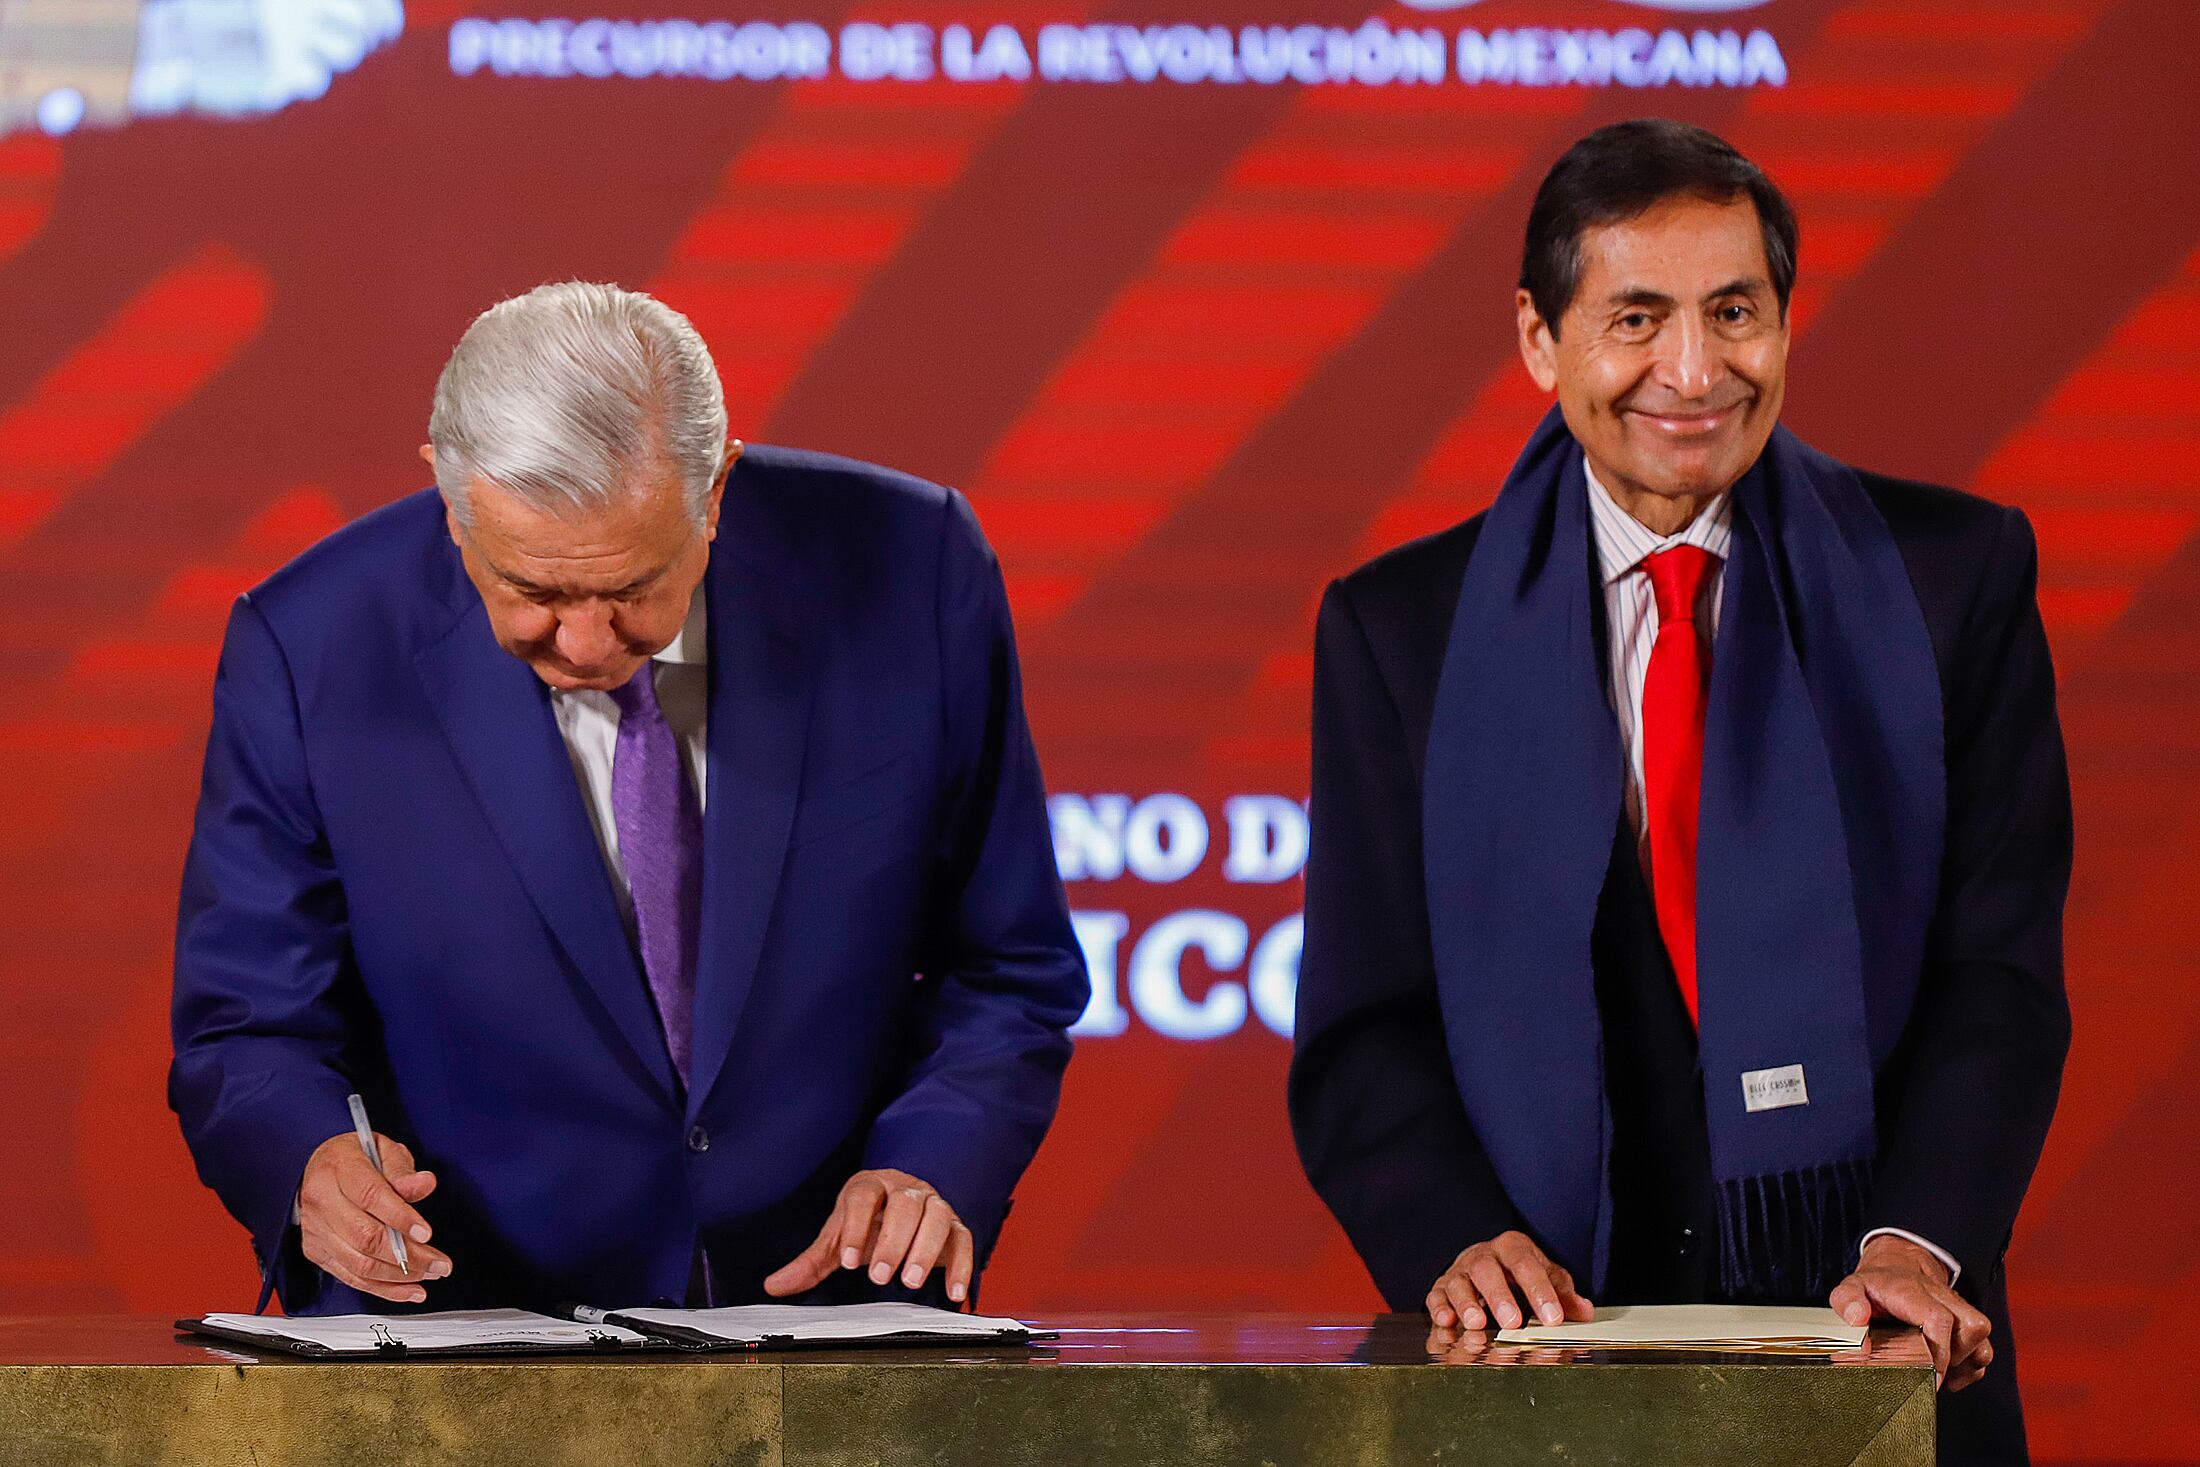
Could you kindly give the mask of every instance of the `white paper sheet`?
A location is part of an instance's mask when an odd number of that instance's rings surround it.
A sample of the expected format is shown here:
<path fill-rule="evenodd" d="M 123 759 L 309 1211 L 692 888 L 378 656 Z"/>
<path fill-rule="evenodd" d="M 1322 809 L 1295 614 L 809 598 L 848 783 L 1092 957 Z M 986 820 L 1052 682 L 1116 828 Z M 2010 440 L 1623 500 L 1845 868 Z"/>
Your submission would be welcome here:
<path fill-rule="evenodd" d="M 586 1324 L 515 1309 L 452 1311 L 399 1316 L 359 1315 L 281 1317 L 220 1313 L 203 1316 L 206 1323 L 277 1342 L 284 1339 L 301 1340 L 348 1352 L 372 1352 L 391 1339 L 411 1349 L 448 1349 L 506 1345 L 565 1346 L 586 1351 L 607 1335 L 623 1343 L 642 1344 L 644 1335 L 609 1324 Z"/>
<path fill-rule="evenodd" d="M 839 1306 L 750 1305 L 707 1309 L 625 1309 L 609 1311 L 614 1316 L 647 1324 L 679 1328 L 739 1343 L 778 1337 L 808 1343 L 855 1341 L 893 1336 L 920 1336 L 945 1340 L 979 1340 L 1023 1332 L 1026 1327 L 1014 1318 L 969 1315 L 915 1304 L 882 1302 Z"/>
<path fill-rule="evenodd" d="M 1503 1345 L 1724 1347 L 1741 1349 L 1775 1347 L 1838 1350 L 1855 1348 L 1863 1342 L 1867 1329 L 1849 1325 L 1831 1308 L 1704 1305 L 1599 1307 L 1593 1321 L 1502 1330 L 1496 1340 Z"/>

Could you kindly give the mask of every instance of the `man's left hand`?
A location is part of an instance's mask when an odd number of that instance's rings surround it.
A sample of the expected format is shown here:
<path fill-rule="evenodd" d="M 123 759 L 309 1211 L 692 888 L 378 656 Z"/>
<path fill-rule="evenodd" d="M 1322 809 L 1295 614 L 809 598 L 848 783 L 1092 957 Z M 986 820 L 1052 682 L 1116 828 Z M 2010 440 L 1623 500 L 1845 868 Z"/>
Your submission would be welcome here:
<path fill-rule="evenodd" d="M 945 1270 L 947 1298 L 958 1304 L 965 1301 L 976 1263 L 973 1236 L 944 1198 L 923 1180 L 893 1169 L 859 1171 L 841 1190 L 834 1209 L 814 1242 L 791 1262 L 764 1280 L 765 1293 L 778 1297 L 802 1293 L 820 1284 L 838 1268 L 852 1270 L 866 1266 L 873 1284 L 884 1285 L 896 1276 L 909 1289 L 919 1288 L 936 1268 Z"/>
<path fill-rule="evenodd" d="M 1936 1371 L 1948 1391 L 1961 1391 L 1981 1378 L 1993 1357 L 1988 1319 L 1950 1287 L 1946 1267 L 1920 1246 L 1890 1234 L 1873 1237 L 1863 1250 L 1857 1269 L 1833 1289 L 1828 1303 L 1853 1326 L 1867 1325 L 1875 1316 L 1891 1318 L 1917 1327 L 1925 1338 Z"/>

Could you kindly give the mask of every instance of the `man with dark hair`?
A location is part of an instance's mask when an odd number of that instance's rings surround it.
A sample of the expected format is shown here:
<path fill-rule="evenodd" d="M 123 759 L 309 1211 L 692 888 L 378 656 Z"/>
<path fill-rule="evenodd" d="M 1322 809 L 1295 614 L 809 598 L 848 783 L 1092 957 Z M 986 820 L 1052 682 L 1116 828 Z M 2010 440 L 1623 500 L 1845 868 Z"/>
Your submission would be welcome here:
<path fill-rule="evenodd" d="M 1394 1308 L 1426 1308 L 1438 1335 L 1589 1316 L 1590 1302 L 1827 1301 L 1853 1323 L 1888 1318 L 1920 1327 L 1947 1386 L 1939 1414 L 1943 1462 L 2025 1460 L 2001 1259 L 2054 1108 L 2069 1032 L 2060 939 L 2072 848 L 2068 785 L 2029 525 L 2016 509 L 1844 467 L 1779 429 L 1798 238 L 1793 214 L 1765 175 L 1718 137 L 1674 122 L 1627 122 L 1585 137 L 1550 171 L 1531 210 L 1517 308 L 1520 352 L 1538 385 L 1558 398 L 1486 514 L 1380 557 L 1327 588 L 1316 641 L 1312 848 L 1290 1104 L 1302 1160 Z"/>

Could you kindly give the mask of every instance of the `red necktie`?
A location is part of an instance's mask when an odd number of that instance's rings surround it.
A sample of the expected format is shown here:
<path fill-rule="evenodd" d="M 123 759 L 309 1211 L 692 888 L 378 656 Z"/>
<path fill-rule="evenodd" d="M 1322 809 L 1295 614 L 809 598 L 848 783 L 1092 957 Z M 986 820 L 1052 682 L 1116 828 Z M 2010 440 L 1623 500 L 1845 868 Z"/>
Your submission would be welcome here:
<path fill-rule="evenodd" d="M 1700 790 L 1710 662 L 1695 625 L 1697 598 L 1707 576 L 1720 562 L 1711 552 L 1684 544 L 1645 559 L 1660 619 L 1643 686 L 1642 717 L 1645 817 L 1656 919 L 1692 1022 L 1698 1011 L 1696 932 L 1696 857 Z"/>

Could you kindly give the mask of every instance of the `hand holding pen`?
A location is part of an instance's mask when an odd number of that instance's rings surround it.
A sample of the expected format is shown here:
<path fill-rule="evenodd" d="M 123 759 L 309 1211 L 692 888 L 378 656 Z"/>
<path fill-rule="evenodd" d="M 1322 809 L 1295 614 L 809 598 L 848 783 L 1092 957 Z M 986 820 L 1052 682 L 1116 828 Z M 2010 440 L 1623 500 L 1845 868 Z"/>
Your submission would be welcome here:
<path fill-rule="evenodd" d="M 363 1105 L 354 1096 L 355 1128 L 322 1142 L 309 1159 L 299 1193 L 299 1219 L 303 1256 L 339 1281 L 363 1293 L 393 1302 L 420 1303 L 427 1298 L 424 1284 L 451 1274 L 451 1259 L 428 1244 L 433 1232 L 415 1206 L 436 1188 L 435 1174 L 417 1169 L 410 1148 L 366 1125 Z"/>

